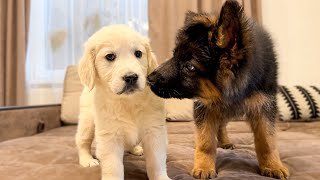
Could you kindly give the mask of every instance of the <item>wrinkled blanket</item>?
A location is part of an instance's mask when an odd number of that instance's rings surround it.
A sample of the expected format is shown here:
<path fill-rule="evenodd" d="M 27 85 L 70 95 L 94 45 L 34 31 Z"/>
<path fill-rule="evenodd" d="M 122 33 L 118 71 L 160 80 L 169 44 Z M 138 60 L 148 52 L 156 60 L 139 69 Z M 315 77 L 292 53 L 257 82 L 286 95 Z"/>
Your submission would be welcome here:
<path fill-rule="evenodd" d="M 74 137 L 77 126 L 63 126 L 37 135 L 10 140 L 0 143 L 0 180 L 20 179 L 29 180 L 90 180 L 96 180 L 100 179 L 100 167 L 86 168 L 82 168 L 78 163 L 77 151 L 75 147 Z M 281 158 L 285 164 L 289 167 L 291 174 L 290 179 L 301 180 L 313 180 L 320 179 L 320 122 L 311 122 L 307 123 L 278 123 L 278 144 Z M 216 166 L 218 175 L 217 179 L 271 179 L 259 175 L 259 170 L 254 150 L 253 137 L 249 127 L 243 122 L 238 121 L 229 123 L 228 128 L 229 134 L 236 147 L 234 150 L 226 150 L 218 148 Z M 186 180 L 193 179 L 189 174 L 193 165 L 194 139 L 194 127 L 193 122 L 167 122 L 169 142 L 167 164 L 169 177 L 175 180 Z M 147 179 L 144 158 L 131 155 L 126 153 L 124 159 L 125 175 L 125 179 L 132 180 L 142 180 Z"/>

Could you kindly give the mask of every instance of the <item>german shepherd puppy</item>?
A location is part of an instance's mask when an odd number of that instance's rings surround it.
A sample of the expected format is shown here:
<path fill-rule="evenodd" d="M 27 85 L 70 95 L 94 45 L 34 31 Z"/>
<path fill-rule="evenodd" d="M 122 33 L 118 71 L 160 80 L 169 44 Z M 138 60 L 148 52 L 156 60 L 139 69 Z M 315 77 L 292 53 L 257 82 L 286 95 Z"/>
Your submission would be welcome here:
<path fill-rule="evenodd" d="M 218 17 L 208 14 L 187 12 L 184 27 L 177 33 L 176 46 L 171 59 L 164 63 L 148 76 L 148 82 L 153 92 L 162 98 L 187 98 L 198 99 L 195 103 L 195 119 L 197 139 L 192 174 L 194 178 L 208 179 L 216 176 L 215 163 L 216 147 L 229 148 L 233 147 L 227 135 L 226 128 L 228 120 L 245 116 L 250 124 L 253 132 L 256 152 L 261 174 L 265 176 L 283 179 L 289 176 L 288 170 L 280 160 L 276 144 L 275 124 L 277 111 L 276 97 L 277 89 L 277 63 L 272 41 L 268 33 L 260 26 L 244 15 L 243 8 L 235 1 L 226 1 Z"/>

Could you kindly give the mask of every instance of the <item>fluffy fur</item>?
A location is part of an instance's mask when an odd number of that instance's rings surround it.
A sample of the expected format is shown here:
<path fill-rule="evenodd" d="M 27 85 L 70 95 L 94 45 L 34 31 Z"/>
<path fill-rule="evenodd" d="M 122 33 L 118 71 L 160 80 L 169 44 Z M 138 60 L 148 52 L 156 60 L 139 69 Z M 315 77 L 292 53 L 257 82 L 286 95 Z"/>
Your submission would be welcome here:
<path fill-rule="evenodd" d="M 151 51 L 148 40 L 128 27 L 121 25 L 113 25 L 115 26 L 104 27 L 89 38 L 85 45 L 85 52 L 79 64 L 79 74 L 81 82 L 85 86 L 80 99 L 80 108 L 79 123 L 76 138 L 76 142 L 79 154 L 79 160 L 81 165 L 87 167 L 101 164 L 102 179 L 109 180 L 115 179 L 119 180 L 124 179 L 123 154 L 127 150 L 137 155 L 142 155 L 142 147 L 146 159 L 147 172 L 149 179 L 158 180 L 162 180 L 169 179 L 166 170 L 166 151 L 167 139 L 165 123 L 164 104 L 163 100 L 153 94 L 148 86 L 145 86 L 147 75 L 158 66 L 155 57 Z M 93 158 L 90 151 L 92 142 L 95 137 L 97 143 L 96 152 L 98 160 Z M 128 76 L 132 77 L 134 75 L 135 79 L 127 79 Z M 137 144 L 142 143 L 141 147 Z"/>
<path fill-rule="evenodd" d="M 242 7 L 235 1 L 226 1 L 222 8 L 219 16 L 207 14 L 187 13 L 184 27 L 178 33 L 173 57 L 159 67 L 147 77 L 153 93 L 165 98 L 192 98 L 197 99 L 195 106 L 195 115 L 197 131 L 197 136 L 195 154 L 195 163 L 192 173 L 193 177 L 204 179 L 216 177 L 215 163 L 216 147 L 234 148 L 227 135 L 226 126 L 229 119 L 246 116 L 254 134 L 257 157 L 262 175 L 283 179 L 289 177 L 289 172 L 280 160 L 276 144 L 275 120 L 277 111 L 276 104 L 277 80 L 277 64 L 272 42 L 270 36 L 265 30 L 250 19 L 245 17 Z"/>

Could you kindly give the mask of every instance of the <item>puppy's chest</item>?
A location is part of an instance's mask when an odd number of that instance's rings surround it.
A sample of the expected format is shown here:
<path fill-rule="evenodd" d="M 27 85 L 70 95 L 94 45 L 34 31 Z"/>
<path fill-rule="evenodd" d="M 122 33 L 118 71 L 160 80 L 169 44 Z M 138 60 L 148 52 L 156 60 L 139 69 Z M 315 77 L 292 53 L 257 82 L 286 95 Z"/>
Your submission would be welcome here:
<path fill-rule="evenodd" d="M 119 124 L 119 126 L 117 135 L 120 139 L 121 138 L 123 145 L 124 143 L 124 147 L 126 150 L 130 150 L 132 147 L 133 146 L 137 145 L 141 140 L 142 138 L 141 133 L 142 135 L 142 128 L 138 125 L 140 124 L 132 123 L 129 123 L 125 124 Z"/>
<path fill-rule="evenodd" d="M 246 107 L 243 103 L 227 104 L 219 104 L 209 105 L 205 105 L 198 101 L 197 101 L 195 105 L 195 111 L 194 111 L 196 119 L 200 120 L 207 119 L 214 120 L 219 119 L 219 120 L 223 119 L 228 120 L 238 118 L 244 118 L 246 114 L 248 109 Z"/>
<path fill-rule="evenodd" d="M 104 108 L 103 107 L 104 111 L 98 111 L 96 108 L 98 117 L 97 116 L 97 121 L 99 129 L 109 134 L 123 143 L 125 147 L 125 149 L 129 149 L 133 146 L 137 144 L 141 141 L 141 135 L 143 131 L 143 126 L 142 111 L 138 109 L 133 109 L 132 107 L 116 106 L 119 104 L 115 103 L 108 108 Z"/>

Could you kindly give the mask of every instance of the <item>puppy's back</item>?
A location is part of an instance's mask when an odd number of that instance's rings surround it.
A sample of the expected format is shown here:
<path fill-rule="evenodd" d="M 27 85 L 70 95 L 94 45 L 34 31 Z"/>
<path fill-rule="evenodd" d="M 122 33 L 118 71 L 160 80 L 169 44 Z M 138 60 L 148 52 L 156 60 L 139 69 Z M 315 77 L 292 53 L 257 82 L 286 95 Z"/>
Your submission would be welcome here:
<path fill-rule="evenodd" d="M 277 74 L 278 66 L 275 52 L 273 42 L 269 34 L 263 27 L 259 25 L 254 22 L 253 21 L 250 30 L 251 34 L 249 47 L 251 50 L 248 55 L 248 59 L 251 63 L 250 74 L 250 78 L 251 78 L 249 86 L 255 90 L 260 90 L 268 94 L 274 95 L 277 91 Z"/>

